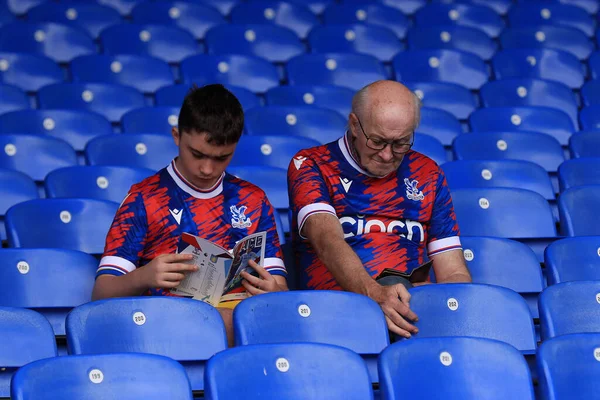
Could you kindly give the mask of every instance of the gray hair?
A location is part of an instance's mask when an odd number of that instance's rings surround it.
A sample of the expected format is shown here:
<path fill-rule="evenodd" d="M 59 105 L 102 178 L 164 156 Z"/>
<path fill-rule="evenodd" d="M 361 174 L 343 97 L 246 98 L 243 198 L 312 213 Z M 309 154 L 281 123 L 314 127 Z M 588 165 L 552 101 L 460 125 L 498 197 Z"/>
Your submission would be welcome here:
<path fill-rule="evenodd" d="M 363 111 L 367 103 L 367 98 L 369 90 L 371 83 L 361 89 L 353 96 L 351 108 L 352 112 L 358 115 L 360 111 Z M 422 102 L 420 98 L 416 93 L 411 91 L 413 97 L 413 101 L 415 105 L 415 132 L 420 123 Z"/>

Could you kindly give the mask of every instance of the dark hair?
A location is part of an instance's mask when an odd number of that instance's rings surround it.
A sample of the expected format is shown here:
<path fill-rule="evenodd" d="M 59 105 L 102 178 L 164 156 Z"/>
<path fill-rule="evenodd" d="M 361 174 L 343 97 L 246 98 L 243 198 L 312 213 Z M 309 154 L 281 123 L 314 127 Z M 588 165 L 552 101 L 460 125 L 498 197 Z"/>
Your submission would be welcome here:
<path fill-rule="evenodd" d="M 208 142 L 219 146 L 237 143 L 241 136 L 244 124 L 244 116 L 242 106 L 237 98 L 221 84 L 211 84 L 199 88 L 195 85 L 190 89 L 183 102 L 179 115 L 178 124 L 180 135 L 184 133 L 206 133 Z"/>

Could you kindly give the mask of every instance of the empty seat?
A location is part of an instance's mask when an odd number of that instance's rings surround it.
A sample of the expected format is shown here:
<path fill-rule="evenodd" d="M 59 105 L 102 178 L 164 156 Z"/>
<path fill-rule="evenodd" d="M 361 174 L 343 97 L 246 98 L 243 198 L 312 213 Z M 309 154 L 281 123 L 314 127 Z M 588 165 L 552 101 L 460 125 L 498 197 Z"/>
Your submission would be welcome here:
<path fill-rule="evenodd" d="M 44 316 L 34 311 L 20 308 L 0 307 L 0 339 L 4 344 L 0 358 L 0 363 L 2 367 L 0 371 L 0 396 L 4 398 L 10 398 L 10 390 L 11 378 L 17 369 L 34 361 L 57 356 L 57 349 L 54 334 L 51 326 Z"/>
<path fill-rule="evenodd" d="M 23 92 L 23 90 L 16 86 L 5 84 L 0 84 L 0 114 L 2 114 L 13 111 L 17 110 L 26 109 L 30 108 L 30 104 L 27 98 L 26 93 Z"/>
<path fill-rule="evenodd" d="M 416 132 L 434 137 L 445 146 L 450 146 L 455 138 L 462 133 L 462 128 L 459 121 L 450 113 L 444 110 L 427 107 L 423 107 L 421 110 L 421 116 L 420 123 L 416 130 Z"/>
<path fill-rule="evenodd" d="M 564 147 L 568 145 L 569 139 L 575 130 L 572 120 L 567 113 L 561 110 L 547 107 L 537 106 L 516 106 L 512 107 L 498 107 L 482 108 L 477 110 L 471 114 L 469 121 L 472 131 L 530 131 L 544 133 L 556 138 Z"/>
<path fill-rule="evenodd" d="M 497 48 L 497 44 L 485 33 L 478 29 L 461 26 L 449 25 L 442 25 L 438 26 L 417 26 L 408 31 L 408 46 L 410 50 L 429 49 L 446 49 L 459 50 L 471 53 L 486 61 L 490 59 L 494 54 Z"/>
<path fill-rule="evenodd" d="M 146 0 L 97 0 L 98 3 L 109 6 L 115 9 L 123 16 L 129 16 L 136 5 L 137 4 L 142 2 Z"/>
<path fill-rule="evenodd" d="M 506 49 L 513 48 L 529 49 L 534 48 L 545 48 L 563 50 L 572 54 L 580 60 L 584 60 L 588 58 L 594 47 L 592 43 L 583 32 L 575 28 L 561 26 L 543 25 L 537 26 L 517 27 L 506 28 L 500 36 L 500 42 L 502 47 Z"/>
<path fill-rule="evenodd" d="M 6 168 L 19 171 L 25 173 L 36 181 L 43 181 L 48 173 L 57 168 L 75 165 L 77 164 L 77 158 L 74 149 L 65 141 L 50 137 L 46 137 L 39 135 L 17 134 L 0 134 L 0 148 L 4 150 L 0 154 L 0 168 Z"/>
<path fill-rule="evenodd" d="M 592 17 L 582 8 L 571 4 L 563 4 L 556 2 L 523 2 L 512 7 L 508 14 L 508 23 L 513 27 L 527 27 L 544 24 L 577 28 L 589 37 L 594 35 L 595 22 Z"/>
<path fill-rule="evenodd" d="M 600 237 L 595 236 L 589 237 L 579 237 L 565 238 L 551 243 L 547 248 L 544 255 L 545 265 L 547 269 L 547 278 L 550 285 L 563 282 L 586 280 L 600 280 L 600 268 L 598 268 L 598 263 L 600 259 Z"/>
<path fill-rule="evenodd" d="M 25 91 L 34 92 L 47 85 L 64 81 L 64 74 L 60 67 L 51 59 L 40 55 L 24 53 L 8 53 L 4 52 L 0 54 L 0 82 L 16 86 Z"/>
<path fill-rule="evenodd" d="M 120 204 L 127 194 L 131 186 L 136 183 L 140 182 L 154 173 L 154 171 L 148 169 L 128 167 L 106 166 L 75 166 L 57 169 L 53 171 L 46 177 L 45 184 L 45 190 L 48 198 L 89 198 L 112 201 Z"/>
<path fill-rule="evenodd" d="M 175 85 L 165 86 L 155 92 L 156 106 L 182 107 L 181 106 L 186 95 L 191 88 L 191 85 L 181 84 Z M 247 89 L 239 86 L 225 85 L 225 87 L 235 95 L 240 102 L 244 110 L 247 110 L 251 108 L 261 106 L 260 101 L 254 93 Z"/>
<path fill-rule="evenodd" d="M 600 185 L 600 158 L 589 157 L 587 158 L 574 159 L 566 161 L 559 166 L 558 173 L 559 185 L 561 192 L 571 187 L 586 185 Z"/>
<path fill-rule="evenodd" d="M 575 5 L 585 10 L 590 14 L 597 14 L 597 13 L 599 9 L 599 4 L 594 0 L 557 0 L 561 3 L 566 4 L 570 4 Z"/>
<path fill-rule="evenodd" d="M 82 30 L 65 25 L 53 23 L 30 23 L 14 22 L 16 23 L 6 24 L 0 27 L 0 51 L 8 52 L 32 53 L 46 56 L 55 61 L 61 63 L 67 63 L 77 56 L 88 54 L 92 54 L 96 52 L 96 47 L 91 37 Z"/>
<path fill-rule="evenodd" d="M 67 25 L 84 30 L 93 38 L 98 38 L 101 31 L 113 24 L 121 22 L 121 16 L 114 8 L 92 2 L 71 2 L 68 4 L 58 4 L 51 2 L 45 2 L 29 10 L 27 14 L 28 20 L 34 22 L 52 22 Z"/>
<path fill-rule="evenodd" d="M 166 134 L 170 135 L 172 128 L 178 126 L 178 119 L 180 107 L 174 107 L 159 106 L 155 107 L 144 107 L 135 109 L 125 114 L 122 119 L 121 124 L 124 133 L 151 133 Z"/>
<path fill-rule="evenodd" d="M 580 112 L 580 116 L 579 117 L 581 125 L 582 130 L 587 130 L 600 129 L 600 117 L 598 114 L 600 110 L 600 105 L 595 104 L 583 108 Z"/>
<path fill-rule="evenodd" d="M 432 49 L 428 50 L 412 50 L 400 53 L 395 57 L 392 63 L 397 81 L 414 81 L 419 82 L 438 81 L 459 84 L 471 90 L 478 90 L 488 79 L 488 73 L 486 65 L 479 57 L 465 52 L 453 50 Z"/>
<path fill-rule="evenodd" d="M 38 198 L 38 191 L 35 182 L 27 175 L 21 172 L 9 169 L 2 168 L 0 171 L 0 241 L 6 240 L 6 233 L 4 223 L 4 216 L 10 207 L 21 202 L 33 199 Z"/>
<path fill-rule="evenodd" d="M 90 141 L 85 150 L 85 156 L 88 165 L 101 165 L 124 166 L 146 168 L 156 171 L 166 167 L 178 154 L 178 148 L 170 135 L 160 134 L 125 134 L 121 135 L 107 135 L 96 138 Z"/>
<path fill-rule="evenodd" d="M 519 160 L 461 160 L 448 163 L 443 166 L 449 186 L 452 190 L 457 189 L 501 187 L 527 189 L 538 193 L 548 200 L 554 200 L 555 198 L 553 186 L 546 170 L 539 165 L 532 162 Z"/>
<path fill-rule="evenodd" d="M 349 24 L 347 25 L 329 25 L 319 26 L 312 29 L 308 37 L 309 47 L 313 53 L 355 53 L 371 55 L 375 57 L 382 62 L 390 62 L 395 55 L 404 49 L 403 43 L 399 40 L 394 32 L 387 28 L 382 26 L 374 26 L 362 24 Z"/>
<path fill-rule="evenodd" d="M 265 107 L 259 107 L 249 110 L 245 115 L 244 119 L 246 132 L 251 135 L 269 135 L 286 137 L 291 135 L 309 138 L 323 144 L 338 140 L 344 133 L 347 123 L 346 119 L 334 111 L 312 106 L 269 106 Z"/>
<path fill-rule="evenodd" d="M 141 92 L 148 93 L 153 93 L 160 88 L 174 83 L 173 75 L 169 65 L 164 61 L 153 57 L 133 55 L 119 55 L 115 56 L 103 55 L 89 55 L 87 56 L 79 57 L 72 61 L 71 66 L 71 70 L 73 82 L 88 83 L 107 83 L 124 85 L 133 87 Z"/>
<path fill-rule="evenodd" d="M 484 398 L 490 400 L 500 400 L 510 398 L 515 398 L 531 400 L 535 399 L 529 368 L 523 357 L 513 346 L 493 340 L 467 337 L 450 337 L 446 338 L 426 338 L 395 343 L 382 352 L 380 361 L 381 387 L 381 398 L 387 400 L 398 400 L 406 398 Z M 436 384 L 422 385 L 417 382 L 421 379 L 430 380 Z"/>
<path fill-rule="evenodd" d="M 590 56 L 587 61 L 588 63 L 590 75 L 593 80 L 596 80 L 600 78 L 600 52 L 596 51 L 590 55 Z"/>
<path fill-rule="evenodd" d="M 515 78 L 531 78 L 544 79 L 563 83 L 572 89 L 578 89 L 583 85 L 585 76 L 583 67 L 577 57 L 565 51 L 545 48 L 513 49 L 500 50 L 492 59 L 491 63 L 496 79 Z"/>
<path fill-rule="evenodd" d="M 503 16 L 506 14 L 513 4 L 512 0 L 467 0 L 466 3 L 474 4 L 479 5 L 484 5 L 490 7 L 500 15 Z"/>
<path fill-rule="evenodd" d="M 229 16 L 234 6 L 241 2 L 238 0 L 199 0 L 199 3 L 210 6 L 217 9 L 223 16 Z"/>
<path fill-rule="evenodd" d="M 0 133 L 25 134 L 37 134 L 49 136 L 66 141 L 77 151 L 82 151 L 89 140 L 100 135 L 111 134 L 112 130 L 110 122 L 102 116 L 94 112 L 83 110 L 57 109 L 55 110 L 25 110 L 9 112 L 0 116 Z"/>
<path fill-rule="evenodd" d="M 7 23 L 10 23 L 15 21 L 16 17 L 9 9 L 6 5 L 7 4 L 1 4 L 0 7 L 0 25 Z"/>
<path fill-rule="evenodd" d="M 534 327 L 532 318 L 525 300 L 518 294 L 512 290 L 498 286 L 470 283 L 425 285 L 411 289 L 410 308 L 420 319 L 414 324 L 420 331 L 412 336 L 416 339 L 434 337 L 463 336 L 479 337 L 506 342 L 525 354 L 534 354 L 536 346 Z"/>
<path fill-rule="evenodd" d="M 125 400 L 132 400 L 142 398 L 149 400 L 168 398 L 187 400 L 193 399 L 190 383 L 182 366 L 167 357 L 145 354 L 111 354 L 101 355 L 56 357 L 32 363 L 20 369 L 15 375 L 11 387 L 11 398 L 17 400 L 42 400 L 57 399 L 72 400 L 86 398 L 117 398 Z"/>
<path fill-rule="evenodd" d="M 373 2 L 365 2 L 365 4 L 361 4 L 354 2 L 346 2 L 342 4 L 333 3 L 325 10 L 322 17 L 325 24 L 345 24 L 364 23 L 370 25 L 382 26 L 392 30 L 399 39 L 404 39 L 411 22 L 399 9 L 379 3 Z"/>
<path fill-rule="evenodd" d="M 468 236 L 489 236 L 518 239 L 529 238 L 551 238 L 556 236 L 556 229 L 551 208 L 546 200 L 539 194 L 528 190 L 509 188 L 487 188 L 485 189 L 458 189 L 452 191 L 453 204 L 462 234 Z"/>
<path fill-rule="evenodd" d="M 471 92 L 463 86 L 457 84 L 445 82 L 403 82 L 407 87 L 415 92 L 421 100 L 424 107 L 437 108 L 450 112 L 455 118 L 463 120 L 467 119 L 472 112 L 477 108 L 477 103 L 475 98 Z"/>
<path fill-rule="evenodd" d="M 571 136 L 569 143 L 569 147 L 572 158 L 589 157 L 600 157 L 600 132 L 596 131 L 589 131 L 587 132 L 580 132 Z"/>
<path fill-rule="evenodd" d="M 543 341 L 559 336 L 577 333 L 600 333 L 600 309 L 599 305 L 600 291 L 600 281 L 573 281 L 571 282 L 557 283 L 546 288 L 540 296 L 539 302 L 541 329 L 541 336 Z"/>
<path fill-rule="evenodd" d="M 313 343 L 288 343 L 237 347 L 222 352 L 211 358 L 207 364 L 205 397 L 214 400 L 225 400 L 243 397 L 248 400 L 285 398 L 291 400 L 296 400 L 319 397 L 328 398 L 341 398 L 351 400 L 373 400 L 373 394 L 364 363 L 356 353 L 340 347 Z"/>
<path fill-rule="evenodd" d="M 39 312 L 46 317 L 51 324 L 55 335 L 65 335 L 65 318 L 72 308 L 90 301 L 98 262 L 93 256 L 73 250 L 42 248 L 30 248 L 26 249 L 0 249 L 0 305 L 4 306 L 29 308 Z"/>
<path fill-rule="evenodd" d="M 415 13 L 418 9 L 424 6 L 428 2 L 425 0 L 378 0 L 378 2 L 382 3 L 388 6 L 393 7 L 398 9 L 407 15 L 411 15 Z M 355 3 L 363 4 L 366 2 L 363 0 L 345 0 L 344 3 L 357 4 Z"/>
<path fill-rule="evenodd" d="M 106 236 L 119 205 L 118 203 L 91 199 L 36 199 L 17 204 L 8 210 L 5 220 L 9 247 L 22 248 L 33 248 L 37 247 L 71 249 L 97 255 L 103 253 Z"/>
<path fill-rule="evenodd" d="M 352 54 L 330 53 L 328 54 L 306 54 L 298 56 L 290 60 L 287 64 L 287 72 L 290 85 L 335 85 L 357 90 L 375 81 L 388 78 L 383 66 L 375 57 L 363 54 Z"/>
<path fill-rule="evenodd" d="M 287 210 L 289 207 L 289 203 L 287 187 L 287 170 L 281 168 L 262 166 L 233 166 L 226 169 L 229 173 L 256 185 L 265 191 L 270 202 L 275 209 L 282 210 Z"/>
<path fill-rule="evenodd" d="M 561 110 L 568 114 L 572 122 L 574 127 L 578 127 L 578 110 L 576 98 L 570 88 L 563 84 L 556 82 L 527 78 L 511 78 L 487 82 L 481 89 L 480 94 L 484 107 L 525 106 L 544 106 Z"/>
<path fill-rule="evenodd" d="M 319 21 L 314 13 L 306 6 L 300 2 L 290 2 L 271 0 L 261 0 L 244 3 L 240 3 L 233 8 L 231 12 L 231 20 L 233 24 L 273 24 L 291 29 L 301 39 L 305 39 L 310 31 L 314 26 L 319 25 Z"/>
<path fill-rule="evenodd" d="M 26 13 L 30 9 L 34 7 L 39 4 L 43 3 L 46 0 L 5 0 L 4 2 L 8 8 L 11 12 L 17 15 L 22 15 Z"/>
<path fill-rule="evenodd" d="M 211 28 L 227 22 L 223 16 L 217 9 L 205 4 L 182 1 L 163 1 L 157 2 L 141 2 L 134 7 L 131 13 L 132 22 L 138 24 L 156 24 L 173 25 L 188 31 L 197 39 L 203 39 L 206 32 Z"/>
<path fill-rule="evenodd" d="M 581 89 L 581 96 L 583 101 L 583 105 L 586 106 L 600 104 L 600 80 L 592 80 L 586 82 Z"/>
<path fill-rule="evenodd" d="M 429 157 L 435 161 L 438 165 L 442 165 L 447 161 L 446 152 L 442 143 L 435 137 L 426 134 L 420 133 L 416 133 L 414 136 L 414 143 L 411 149 Z"/>
<path fill-rule="evenodd" d="M 185 58 L 195 54 L 199 51 L 198 45 L 191 33 L 175 26 L 159 25 L 149 25 L 128 24 L 123 23 L 116 24 L 102 31 L 100 38 L 101 45 L 105 54 L 116 55 L 124 54 L 147 55 L 161 59 L 169 63 L 179 63 Z"/>
<path fill-rule="evenodd" d="M 228 24 L 217 26 L 209 30 L 206 34 L 205 41 L 208 53 L 217 55 L 232 54 L 255 56 L 261 57 L 271 62 L 280 63 L 285 63 L 290 59 L 305 52 L 304 46 L 294 32 L 287 28 L 273 25 L 262 25 L 258 24 L 240 25 L 233 25 Z"/>
<path fill-rule="evenodd" d="M 46 86 L 38 92 L 38 96 L 40 108 L 45 109 L 65 109 L 86 110 L 95 112 L 103 116 L 112 122 L 118 122 L 126 112 L 145 105 L 143 94 L 134 88 L 122 85 L 105 83 L 64 83 Z"/>
<path fill-rule="evenodd" d="M 212 55 L 198 54 L 184 60 L 181 64 L 181 73 L 183 82 L 187 84 L 194 84 L 201 86 L 211 83 L 219 83 L 237 86 L 244 88 L 256 93 L 263 93 L 270 89 L 279 85 L 279 77 L 276 67 L 266 60 L 258 57 L 239 55 Z"/>
<path fill-rule="evenodd" d="M 562 234 L 566 236 L 579 236 L 600 235 L 600 216 L 597 211 L 597 206 L 600 201 L 600 185 L 584 185 L 570 188 L 560 194 L 558 201 L 560 219 L 560 223 Z"/>
<path fill-rule="evenodd" d="M 75 308 L 67 318 L 66 326 L 69 354 L 102 354 L 119 352 L 124 353 L 148 353 L 166 356 L 182 363 L 186 369 L 193 390 L 204 390 L 203 374 L 205 362 L 215 354 L 227 348 L 227 340 L 224 323 L 217 309 L 207 303 L 191 299 L 167 297 L 152 297 L 119 298 L 96 301 Z"/>
<path fill-rule="evenodd" d="M 287 170 L 290 161 L 299 150 L 321 145 L 321 143 L 313 139 L 303 137 L 291 136 L 255 136 L 243 135 L 239 141 L 231 161 L 231 166 L 254 165 L 262 165 L 282 168 Z"/>
<path fill-rule="evenodd" d="M 336 111 L 346 119 L 351 111 L 352 98 L 356 92 L 348 88 L 329 85 L 296 85 L 294 86 L 280 86 L 270 89 L 265 95 L 267 105 L 292 106 L 311 105 Z"/>
<path fill-rule="evenodd" d="M 492 38 L 496 38 L 506 25 L 498 13 L 488 7 L 482 5 L 468 4 L 453 4 L 431 3 L 418 10 L 415 15 L 415 22 L 417 26 L 423 26 L 428 27 L 438 25 L 456 25 L 480 29 Z"/>
<path fill-rule="evenodd" d="M 526 132 L 478 132 L 461 135 L 457 137 L 453 144 L 454 154 L 457 160 L 520 160 L 533 162 L 541 166 L 549 172 L 556 172 L 559 166 L 564 160 L 564 155 L 560 143 L 554 138 L 548 135 L 534 132 Z"/>

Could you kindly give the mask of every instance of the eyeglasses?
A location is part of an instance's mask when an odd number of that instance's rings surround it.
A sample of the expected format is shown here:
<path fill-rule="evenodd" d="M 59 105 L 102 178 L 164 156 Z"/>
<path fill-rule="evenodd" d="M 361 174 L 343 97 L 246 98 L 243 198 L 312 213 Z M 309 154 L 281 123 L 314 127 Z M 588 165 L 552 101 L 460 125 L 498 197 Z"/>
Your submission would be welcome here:
<path fill-rule="evenodd" d="M 411 149 L 414 144 L 414 131 L 412 135 L 411 133 L 412 139 L 411 143 L 403 139 L 391 141 L 386 141 L 382 139 L 378 138 L 370 138 L 366 133 L 358 117 L 356 117 L 362 132 L 367 140 L 366 144 L 370 149 L 380 151 L 384 149 L 389 145 L 390 145 L 393 153 L 401 155 L 407 153 Z"/>

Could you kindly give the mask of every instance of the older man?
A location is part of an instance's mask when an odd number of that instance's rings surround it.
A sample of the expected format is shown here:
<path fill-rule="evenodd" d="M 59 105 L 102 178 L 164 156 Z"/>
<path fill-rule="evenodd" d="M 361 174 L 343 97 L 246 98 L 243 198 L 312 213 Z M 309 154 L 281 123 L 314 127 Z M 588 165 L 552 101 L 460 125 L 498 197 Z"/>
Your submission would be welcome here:
<path fill-rule="evenodd" d="M 420 117 L 420 101 L 408 88 L 394 81 L 378 81 L 360 90 L 354 97 L 347 131 L 338 141 L 299 152 L 291 162 L 287 173 L 293 217 L 293 232 L 297 266 L 302 270 L 304 287 L 314 289 L 341 289 L 367 295 L 380 304 L 391 331 L 407 338 L 418 329 L 409 322 L 418 318 L 409 308 L 410 295 L 404 284 L 382 285 L 374 279 L 386 268 L 408 273 L 426 261 L 426 255 L 432 260 L 437 282 L 470 282 L 471 278 L 463 258 L 455 214 L 444 174 L 438 165 L 428 157 L 411 150 Z"/>

